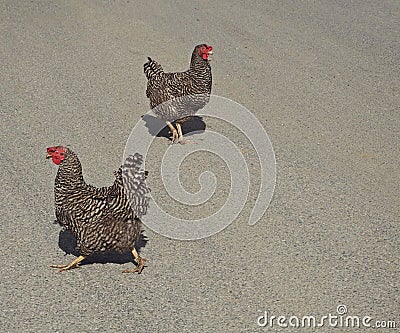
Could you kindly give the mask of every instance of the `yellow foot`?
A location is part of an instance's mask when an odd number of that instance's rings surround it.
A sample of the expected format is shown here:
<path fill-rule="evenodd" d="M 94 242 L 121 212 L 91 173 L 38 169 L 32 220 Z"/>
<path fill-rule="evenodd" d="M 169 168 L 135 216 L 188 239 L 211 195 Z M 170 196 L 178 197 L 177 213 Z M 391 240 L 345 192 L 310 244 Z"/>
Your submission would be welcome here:
<path fill-rule="evenodd" d="M 136 271 L 139 275 L 141 273 L 145 265 L 146 259 L 140 257 L 135 260 L 138 262 L 138 266 L 136 268 L 132 269 L 127 269 L 122 272 L 124 273 L 136 273 Z"/>
<path fill-rule="evenodd" d="M 60 268 L 59 272 L 61 272 L 72 269 L 76 268 L 80 268 L 78 264 L 72 266 L 68 265 L 52 265 L 49 267 L 56 268 Z"/>
<path fill-rule="evenodd" d="M 181 124 L 177 123 L 176 124 L 178 135 L 180 137 L 178 137 L 176 142 L 182 144 L 198 144 L 194 141 L 190 140 L 186 139 L 186 141 L 183 137 L 183 134 L 181 126 Z"/>
<path fill-rule="evenodd" d="M 179 137 L 177 131 L 175 129 L 171 132 L 170 130 L 170 133 L 172 133 L 172 137 L 171 138 L 172 144 L 180 142 L 179 141 Z"/>
<path fill-rule="evenodd" d="M 171 123 L 172 122 L 166 121 L 166 123 L 168 126 L 170 130 L 169 133 L 173 134 L 172 135 L 171 139 L 172 143 L 177 143 L 179 139 L 179 136 L 177 131 Z"/>
<path fill-rule="evenodd" d="M 79 257 L 72 261 L 70 264 L 66 265 L 51 265 L 50 267 L 54 268 L 58 268 L 60 269 L 59 272 L 60 272 L 76 268 L 79 268 L 79 266 L 78 264 L 86 257 L 82 256 L 79 256 Z"/>

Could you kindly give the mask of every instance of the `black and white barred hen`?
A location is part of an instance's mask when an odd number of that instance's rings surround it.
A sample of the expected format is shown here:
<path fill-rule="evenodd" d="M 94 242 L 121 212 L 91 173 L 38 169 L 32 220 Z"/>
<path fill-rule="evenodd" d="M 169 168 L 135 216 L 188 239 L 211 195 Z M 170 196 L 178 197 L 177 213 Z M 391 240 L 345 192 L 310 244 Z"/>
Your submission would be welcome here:
<path fill-rule="evenodd" d="M 161 65 L 149 57 L 148 62 L 144 64 L 144 72 L 148 80 L 147 85 L 146 95 L 150 100 L 150 106 L 155 114 L 166 122 L 170 129 L 173 143 L 184 143 L 181 124 L 192 116 L 209 102 L 212 84 L 212 78 L 211 67 L 209 63 L 209 55 L 212 54 L 212 47 L 205 44 L 201 44 L 196 46 L 193 51 L 189 68 L 186 72 L 165 73 Z M 171 122 L 176 122 L 176 130 Z"/>
<path fill-rule="evenodd" d="M 113 249 L 120 253 L 131 250 L 137 263 L 137 267 L 123 272 L 142 272 L 146 259 L 140 257 L 135 248 L 135 244 L 141 233 L 141 217 L 146 214 L 149 203 L 147 195 L 150 191 L 145 182 L 146 174 L 141 168 L 143 157 L 137 153 L 128 157 L 120 168 L 114 172 L 115 180 L 112 186 L 97 188 L 84 182 L 81 164 L 76 154 L 68 148 L 61 146 L 47 147 L 47 158 L 51 158 L 54 163 L 59 166 L 55 182 L 55 210 L 57 221 L 64 229 L 71 231 L 77 240 L 77 246 L 80 256 L 67 265 L 52 265 L 62 271 L 77 267 L 81 261 L 94 252 L 101 252 Z"/>

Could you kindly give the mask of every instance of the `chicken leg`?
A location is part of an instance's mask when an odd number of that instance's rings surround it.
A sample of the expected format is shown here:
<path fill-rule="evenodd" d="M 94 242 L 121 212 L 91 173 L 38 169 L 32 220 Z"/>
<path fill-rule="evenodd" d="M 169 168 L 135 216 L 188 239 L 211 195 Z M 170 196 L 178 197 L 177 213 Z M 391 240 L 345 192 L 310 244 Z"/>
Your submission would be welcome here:
<path fill-rule="evenodd" d="M 172 143 L 176 143 L 179 142 L 178 133 L 177 131 L 171 123 L 172 122 L 166 121 L 167 124 L 170 129 L 170 133 L 172 134 L 172 139 L 171 137 Z"/>
<path fill-rule="evenodd" d="M 133 273 L 138 272 L 139 275 L 142 271 L 144 267 L 146 260 L 145 258 L 140 257 L 138 253 L 134 247 L 132 250 L 132 253 L 138 265 L 136 268 L 132 269 L 127 269 L 122 272 L 125 273 Z"/>
<path fill-rule="evenodd" d="M 183 135 L 180 123 L 176 123 L 176 125 L 178 133 L 178 142 L 181 143 L 185 140 L 183 140 Z"/>
<path fill-rule="evenodd" d="M 80 255 L 80 256 L 71 262 L 70 264 L 66 265 L 52 265 L 49 267 L 56 268 L 60 268 L 59 272 L 60 272 L 68 270 L 79 267 L 78 265 L 81 261 L 85 259 L 85 256 Z"/>
<path fill-rule="evenodd" d="M 181 144 L 195 144 L 196 142 L 191 140 L 185 139 L 183 139 L 183 135 L 180 123 L 176 123 L 176 125 L 178 133 L 178 137 L 177 142 Z"/>

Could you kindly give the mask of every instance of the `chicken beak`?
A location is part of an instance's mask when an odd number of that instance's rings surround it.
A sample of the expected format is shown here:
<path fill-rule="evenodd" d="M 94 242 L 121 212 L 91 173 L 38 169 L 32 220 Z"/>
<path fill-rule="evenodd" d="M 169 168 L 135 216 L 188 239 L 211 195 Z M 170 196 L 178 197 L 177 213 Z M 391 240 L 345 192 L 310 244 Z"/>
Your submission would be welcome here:
<path fill-rule="evenodd" d="M 46 155 L 46 159 L 48 159 L 52 157 L 48 152 Z"/>

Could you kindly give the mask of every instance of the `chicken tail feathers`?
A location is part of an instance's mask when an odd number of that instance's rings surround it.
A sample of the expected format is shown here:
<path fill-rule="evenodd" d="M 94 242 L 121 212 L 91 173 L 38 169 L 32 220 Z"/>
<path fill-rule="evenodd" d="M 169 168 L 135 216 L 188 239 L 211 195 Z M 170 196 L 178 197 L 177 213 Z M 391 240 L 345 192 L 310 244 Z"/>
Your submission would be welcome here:
<path fill-rule="evenodd" d="M 148 57 L 148 61 L 144 64 L 144 72 L 148 80 L 152 80 L 151 79 L 163 76 L 164 72 L 162 67 L 160 64 Z"/>
<path fill-rule="evenodd" d="M 146 180 L 147 172 L 141 169 L 141 166 L 143 162 L 143 157 L 140 153 L 136 153 L 127 157 L 122 168 L 122 177 L 124 188 L 126 195 L 137 218 L 141 218 L 142 216 L 146 214 L 149 203 L 149 197 L 147 196 L 150 191 L 145 181 Z"/>

